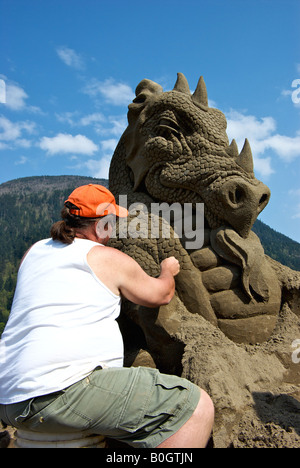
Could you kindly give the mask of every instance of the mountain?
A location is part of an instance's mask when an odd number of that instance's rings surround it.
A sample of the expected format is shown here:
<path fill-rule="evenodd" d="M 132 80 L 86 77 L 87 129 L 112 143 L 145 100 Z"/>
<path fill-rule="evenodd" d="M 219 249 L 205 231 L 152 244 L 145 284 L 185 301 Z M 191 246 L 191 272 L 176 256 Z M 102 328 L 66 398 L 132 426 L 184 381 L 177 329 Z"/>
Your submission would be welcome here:
<path fill-rule="evenodd" d="M 64 191 L 74 190 L 78 186 L 90 183 L 97 183 L 108 187 L 108 180 L 82 176 L 67 176 L 36 176 L 17 179 L 6 182 L 0 185 L 0 196 L 7 194 L 17 194 L 21 195 L 31 193 L 53 191 L 55 190 Z"/>
<path fill-rule="evenodd" d="M 75 176 L 42 176 L 24 178 L 13 180 L 0 185 L 0 336 L 8 317 L 12 302 L 19 264 L 24 252 L 36 241 L 50 236 L 50 229 L 53 223 L 60 219 L 60 211 L 64 201 L 71 192 L 78 186 L 90 183 L 98 183 L 107 187 L 109 182 L 104 179 L 97 179 L 89 177 Z M 267 255 L 295 270 L 300 270 L 300 244 L 275 231 L 260 221 L 256 221 L 253 229 L 260 238 Z"/>
<path fill-rule="evenodd" d="M 253 227 L 253 231 L 257 234 L 260 239 L 263 246 L 266 254 L 277 261 L 295 270 L 300 271 L 300 244 L 297 242 L 271 228 L 260 220 L 257 220 Z"/>

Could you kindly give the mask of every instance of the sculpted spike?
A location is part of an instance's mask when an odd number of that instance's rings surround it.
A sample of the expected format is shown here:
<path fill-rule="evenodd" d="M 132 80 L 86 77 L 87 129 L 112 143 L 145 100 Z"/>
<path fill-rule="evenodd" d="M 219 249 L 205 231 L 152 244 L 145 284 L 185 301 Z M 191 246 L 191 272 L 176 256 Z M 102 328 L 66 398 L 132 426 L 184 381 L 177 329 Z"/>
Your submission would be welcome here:
<path fill-rule="evenodd" d="M 233 139 L 230 145 L 227 150 L 227 153 L 234 158 L 237 158 L 239 156 L 239 152 L 237 144 L 235 140 L 236 139 Z"/>
<path fill-rule="evenodd" d="M 191 95 L 190 90 L 188 82 L 185 76 L 181 73 L 177 73 L 177 79 L 176 83 L 174 87 L 174 91 L 182 92 L 183 93 Z"/>
<path fill-rule="evenodd" d="M 246 137 L 245 142 L 243 148 L 237 160 L 237 162 L 242 168 L 248 172 L 248 173 L 253 174 L 254 170 L 253 158 L 251 148 L 248 140 Z"/>
<path fill-rule="evenodd" d="M 197 87 L 192 97 L 192 98 L 194 102 L 202 107 L 202 106 L 207 109 L 208 107 L 208 99 L 206 87 L 203 77 L 204 76 L 201 76 L 198 82 Z"/>

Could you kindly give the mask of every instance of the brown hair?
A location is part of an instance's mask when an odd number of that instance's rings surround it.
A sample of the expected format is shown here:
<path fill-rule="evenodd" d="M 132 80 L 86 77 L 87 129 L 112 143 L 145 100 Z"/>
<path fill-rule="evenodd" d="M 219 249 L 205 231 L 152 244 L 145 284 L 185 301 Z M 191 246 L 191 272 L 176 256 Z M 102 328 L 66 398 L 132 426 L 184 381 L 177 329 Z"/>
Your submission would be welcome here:
<path fill-rule="evenodd" d="M 85 228 L 89 226 L 100 218 L 86 218 L 75 215 L 70 213 L 70 209 L 78 208 L 71 203 L 67 202 L 61 211 L 62 220 L 57 222 L 52 226 L 50 231 L 52 239 L 60 241 L 65 244 L 71 244 L 76 236 L 76 230 L 79 229 Z"/>

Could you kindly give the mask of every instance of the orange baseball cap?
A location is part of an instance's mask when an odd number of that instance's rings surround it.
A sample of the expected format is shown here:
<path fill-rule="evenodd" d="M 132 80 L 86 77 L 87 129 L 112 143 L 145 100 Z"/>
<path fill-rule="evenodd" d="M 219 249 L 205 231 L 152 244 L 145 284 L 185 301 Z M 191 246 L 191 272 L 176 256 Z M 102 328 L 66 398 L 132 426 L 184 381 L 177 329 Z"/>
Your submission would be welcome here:
<path fill-rule="evenodd" d="M 113 214 L 119 217 L 128 217 L 128 210 L 116 204 L 115 198 L 109 190 L 103 186 L 95 184 L 90 184 L 88 185 L 80 186 L 73 191 L 65 202 L 65 205 L 68 201 L 77 207 L 75 208 L 71 208 L 69 213 L 82 217 L 93 218 L 105 216 L 109 214 Z"/>

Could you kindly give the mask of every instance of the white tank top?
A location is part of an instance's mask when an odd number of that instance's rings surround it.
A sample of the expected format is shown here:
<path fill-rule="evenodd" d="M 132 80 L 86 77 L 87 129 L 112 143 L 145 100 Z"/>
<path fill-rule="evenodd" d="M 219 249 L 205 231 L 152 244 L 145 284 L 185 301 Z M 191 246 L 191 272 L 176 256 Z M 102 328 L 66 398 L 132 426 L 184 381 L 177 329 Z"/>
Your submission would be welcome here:
<path fill-rule="evenodd" d="M 17 285 L 11 312 L 0 342 L 0 404 L 8 404 L 18 402 L 60 390 L 84 378 L 97 366 L 108 367 L 121 367 L 123 363 L 123 340 L 116 320 L 120 312 L 120 296 L 116 295 L 97 278 L 87 262 L 87 254 L 97 243 L 83 239 L 76 239 L 69 245 L 47 238 L 35 244 L 29 251 L 19 269 Z"/>

